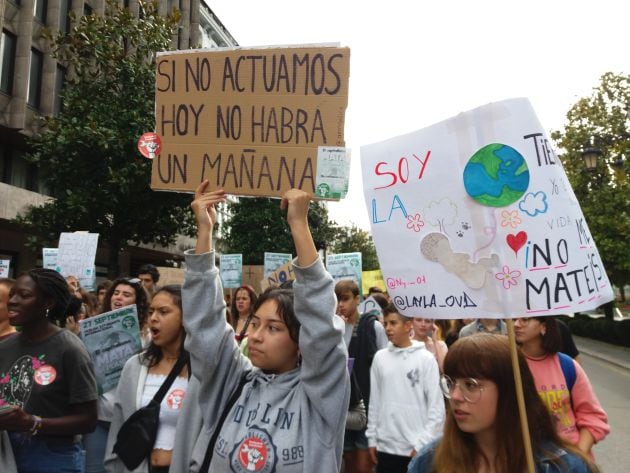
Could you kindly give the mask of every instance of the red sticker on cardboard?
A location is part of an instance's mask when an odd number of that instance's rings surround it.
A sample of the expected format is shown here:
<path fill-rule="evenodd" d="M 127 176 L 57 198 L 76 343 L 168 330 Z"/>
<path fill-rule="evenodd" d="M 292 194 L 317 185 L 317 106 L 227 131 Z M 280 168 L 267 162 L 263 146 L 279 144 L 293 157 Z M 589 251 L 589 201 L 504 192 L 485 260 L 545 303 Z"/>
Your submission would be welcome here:
<path fill-rule="evenodd" d="M 153 159 L 160 154 L 162 146 L 161 145 L 161 140 L 158 134 L 151 132 L 147 132 L 142 135 L 138 141 L 138 149 L 144 157 L 149 159 Z"/>

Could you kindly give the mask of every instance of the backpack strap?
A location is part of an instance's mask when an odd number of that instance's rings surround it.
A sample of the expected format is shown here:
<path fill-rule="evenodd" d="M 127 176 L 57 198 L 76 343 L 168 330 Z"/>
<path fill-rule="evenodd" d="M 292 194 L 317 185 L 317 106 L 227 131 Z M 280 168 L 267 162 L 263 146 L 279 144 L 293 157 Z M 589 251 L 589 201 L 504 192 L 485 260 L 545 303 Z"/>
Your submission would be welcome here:
<path fill-rule="evenodd" d="M 571 357 L 563 353 L 559 352 L 557 353 L 559 360 L 560 364 L 565 380 L 568 389 L 571 394 L 571 392 L 576 380 L 576 370 L 575 366 L 574 361 Z"/>
<path fill-rule="evenodd" d="M 169 373 L 166 379 L 160 387 L 154 396 L 151 402 L 161 403 L 166 393 L 173 383 L 175 379 L 180 373 L 183 370 L 184 366 L 189 366 L 190 358 L 188 352 L 182 350 L 182 351 L 177 361 Z"/>
<path fill-rule="evenodd" d="M 228 414 L 242 392 L 243 388 L 247 381 L 247 377 L 248 371 L 242 374 L 239 383 L 229 399 L 218 421 L 208 445 L 202 464 L 199 471 L 201 473 L 208 473 L 216 442 L 221 429 Z"/>

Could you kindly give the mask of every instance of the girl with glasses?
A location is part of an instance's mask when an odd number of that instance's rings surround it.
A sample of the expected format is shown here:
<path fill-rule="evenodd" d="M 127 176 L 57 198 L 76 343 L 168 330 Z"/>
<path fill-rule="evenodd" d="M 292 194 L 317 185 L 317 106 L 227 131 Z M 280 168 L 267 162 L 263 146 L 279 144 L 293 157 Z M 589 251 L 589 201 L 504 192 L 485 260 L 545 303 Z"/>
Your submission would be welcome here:
<path fill-rule="evenodd" d="M 451 347 L 445 359 L 441 388 L 450 405 L 448 410 L 442 439 L 427 446 L 413 459 L 409 467 L 409 473 L 519 473 L 527 471 L 508 338 L 502 335 L 479 334 L 462 338 Z M 524 357 L 518 354 L 529 426 L 537 473 L 590 473 L 598 471 L 581 452 L 564 441 L 557 435 L 552 419 L 538 395 Z"/>
<path fill-rule="evenodd" d="M 559 435 L 585 453 L 590 455 L 593 444 L 603 439 L 610 431 L 606 415 L 595 394 L 588 378 L 581 366 L 568 356 L 560 352 L 562 345 L 562 337 L 556 320 L 552 317 L 538 317 L 534 318 L 517 318 L 514 323 L 516 340 L 525 356 L 539 394 L 556 420 L 556 427 Z"/>

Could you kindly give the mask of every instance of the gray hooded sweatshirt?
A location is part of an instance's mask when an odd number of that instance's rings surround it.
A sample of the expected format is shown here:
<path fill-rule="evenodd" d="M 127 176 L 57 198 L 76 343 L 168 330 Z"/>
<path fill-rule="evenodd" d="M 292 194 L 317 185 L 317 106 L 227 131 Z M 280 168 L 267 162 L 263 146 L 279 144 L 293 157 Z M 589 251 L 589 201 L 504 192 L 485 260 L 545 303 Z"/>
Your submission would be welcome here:
<path fill-rule="evenodd" d="M 198 255 L 186 253 L 187 270 L 183 291 L 184 324 L 187 334 L 185 345 L 191 356 L 193 374 L 201 381 L 199 400 L 207 433 L 213 432 L 227 402 L 244 374 L 248 380 L 226 418 L 216 442 L 210 468 L 211 473 L 334 472 L 339 472 L 342 451 L 345 420 L 349 401 L 349 379 L 347 367 L 347 352 L 343 339 L 344 323 L 335 313 L 336 303 L 333 280 L 319 259 L 308 267 L 302 269 L 293 261 L 296 278 L 294 285 L 294 310 L 300 323 L 299 344 L 302 362 L 299 367 L 281 374 L 265 374 L 240 353 L 231 327 L 226 321 L 225 305 L 218 271 L 214 263 L 214 252 Z"/>

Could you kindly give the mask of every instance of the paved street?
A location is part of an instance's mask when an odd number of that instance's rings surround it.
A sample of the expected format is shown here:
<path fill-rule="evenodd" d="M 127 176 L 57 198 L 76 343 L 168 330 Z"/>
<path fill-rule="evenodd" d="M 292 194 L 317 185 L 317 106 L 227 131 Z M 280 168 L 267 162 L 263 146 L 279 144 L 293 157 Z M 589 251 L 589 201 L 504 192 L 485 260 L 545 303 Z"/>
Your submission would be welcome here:
<path fill-rule="evenodd" d="M 603 441 L 594 448 L 596 459 L 603 473 L 628 473 L 630 469 L 630 350 L 575 337 L 581 353 L 582 364 L 588 375 L 599 399 L 608 415 L 612 433 Z"/>

